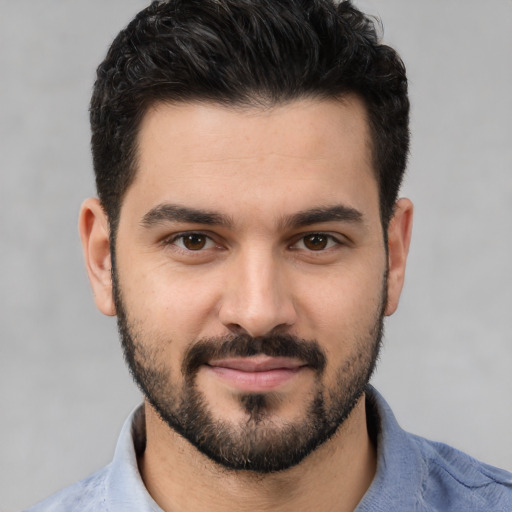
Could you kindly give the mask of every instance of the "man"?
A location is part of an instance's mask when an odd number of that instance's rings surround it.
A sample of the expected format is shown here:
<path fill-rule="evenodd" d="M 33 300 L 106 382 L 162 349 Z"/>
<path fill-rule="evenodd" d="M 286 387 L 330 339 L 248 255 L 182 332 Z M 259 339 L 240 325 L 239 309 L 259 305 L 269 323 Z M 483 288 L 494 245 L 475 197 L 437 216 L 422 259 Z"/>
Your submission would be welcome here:
<path fill-rule="evenodd" d="M 92 147 L 99 199 L 85 201 L 79 218 L 86 265 L 98 308 L 106 315 L 116 315 L 126 360 L 146 402 L 125 423 L 112 464 L 31 510 L 244 510 L 512 510 L 512 476 L 446 447 L 401 431 L 383 398 L 368 384 L 380 349 L 384 317 L 396 311 L 403 282 L 412 224 L 412 203 L 397 198 L 409 147 L 406 72 L 396 52 L 378 41 L 372 22 L 346 1 L 338 5 L 329 0 L 175 0 L 152 3 L 119 34 L 99 69 L 91 104 Z"/>

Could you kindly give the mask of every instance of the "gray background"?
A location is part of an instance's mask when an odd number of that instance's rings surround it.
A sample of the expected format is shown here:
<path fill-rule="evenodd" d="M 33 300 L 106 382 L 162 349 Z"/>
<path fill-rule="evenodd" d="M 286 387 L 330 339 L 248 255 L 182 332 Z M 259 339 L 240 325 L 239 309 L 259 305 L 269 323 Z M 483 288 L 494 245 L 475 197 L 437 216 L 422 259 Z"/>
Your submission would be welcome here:
<path fill-rule="evenodd" d="M 95 70 L 113 36 L 146 3 L 141 0 L 44 0 L 18 1 L 0 0 L 0 414 L 0 511 L 9 512 L 21 509 L 100 467 L 111 458 L 121 423 L 141 398 L 124 367 L 113 319 L 104 318 L 95 310 L 83 266 L 76 225 L 80 202 L 94 192 L 88 144 L 87 106 Z M 416 220 L 406 286 L 400 310 L 388 323 L 385 348 L 374 382 L 391 403 L 402 425 L 410 431 L 450 443 L 488 462 L 512 470 L 512 319 L 512 0 L 372 0 L 355 3 L 384 19 L 385 41 L 397 47 L 407 64 L 411 85 L 413 146 L 405 192 L 416 203 Z"/>

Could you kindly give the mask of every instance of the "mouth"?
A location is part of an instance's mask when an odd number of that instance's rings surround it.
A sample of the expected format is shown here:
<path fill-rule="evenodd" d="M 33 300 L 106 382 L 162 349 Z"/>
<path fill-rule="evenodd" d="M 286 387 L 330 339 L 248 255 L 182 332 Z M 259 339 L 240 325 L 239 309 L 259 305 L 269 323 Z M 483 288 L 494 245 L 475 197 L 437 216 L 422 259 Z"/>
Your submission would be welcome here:
<path fill-rule="evenodd" d="M 268 392 L 277 390 L 285 384 L 307 369 L 308 365 L 298 359 L 283 357 L 272 357 L 264 355 L 255 356 L 240 358 L 232 358 L 213 360 L 206 364 L 205 368 L 225 383 L 239 391 L 255 393 Z"/>

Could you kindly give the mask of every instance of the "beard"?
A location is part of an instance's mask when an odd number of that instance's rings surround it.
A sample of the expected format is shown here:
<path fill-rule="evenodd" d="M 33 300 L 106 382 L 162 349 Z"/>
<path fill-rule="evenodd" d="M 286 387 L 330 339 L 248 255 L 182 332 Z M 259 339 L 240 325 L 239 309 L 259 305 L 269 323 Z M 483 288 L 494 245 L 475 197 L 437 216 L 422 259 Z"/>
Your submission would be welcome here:
<path fill-rule="evenodd" d="M 327 387 L 322 379 L 327 363 L 327 356 L 317 341 L 301 339 L 292 335 L 274 335 L 255 337 L 244 335 L 201 339 L 191 344 L 185 353 L 181 366 L 181 384 L 171 372 L 160 347 L 169 344 L 169 340 L 159 340 L 163 345 L 147 339 L 138 322 L 131 320 L 124 305 L 116 273 L 113 268 L 113 286 L 119 332 L 125 358 L 131 374 L 147 400 L 165 423 L 213 461 L 226 469 L 269 473 L 285 470 L 299 463 L 321 445 L 331 438 L 348 417 L 364 393 L 376 365 L 383 336 L 383 322 L 386 299 L 386 275 L 379 305 L 369 328 L 355 339 L 348 340 L 354 348 L 337 371 L 334 384 Z M 196 385 L 196 377 L 199 369 L 213 359 L 229 357 L 249 357 L 262 354 L 273 357 L 300 358 L 315 374 L 315 384 L 312 391 L 306 398 L 301 418 L 293 421 L 279 421 L 278 409 L 283 398 L 277 393 L 241 393 L 236 395 L 239 408 L 245 413 L 243 421 L 236 422 L 215 418 L 205 396 Z M 340 344 L 347 342 L 340 335 Z"/>

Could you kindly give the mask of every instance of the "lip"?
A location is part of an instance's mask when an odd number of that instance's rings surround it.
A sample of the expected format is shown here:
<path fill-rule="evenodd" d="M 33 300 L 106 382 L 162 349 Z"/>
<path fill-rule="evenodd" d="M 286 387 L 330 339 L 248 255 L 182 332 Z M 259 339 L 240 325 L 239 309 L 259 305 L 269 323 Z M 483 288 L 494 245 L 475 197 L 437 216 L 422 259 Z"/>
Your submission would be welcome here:
<path fill-rule="evenodd" d="M 283 385 L 307 368 L 303 362 L 297 359 L 281 357 L 273 357 L 261 355 L 245 358 L 230 358 L 210 361 L 206 366 L 206 368 L 231 387 L 247 392 L 265 392 L 275 390 Z"/>

